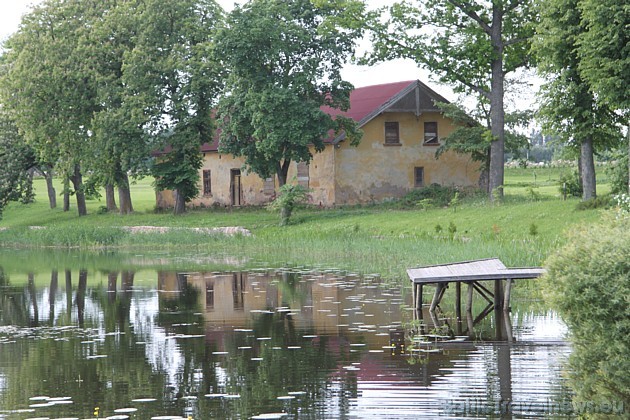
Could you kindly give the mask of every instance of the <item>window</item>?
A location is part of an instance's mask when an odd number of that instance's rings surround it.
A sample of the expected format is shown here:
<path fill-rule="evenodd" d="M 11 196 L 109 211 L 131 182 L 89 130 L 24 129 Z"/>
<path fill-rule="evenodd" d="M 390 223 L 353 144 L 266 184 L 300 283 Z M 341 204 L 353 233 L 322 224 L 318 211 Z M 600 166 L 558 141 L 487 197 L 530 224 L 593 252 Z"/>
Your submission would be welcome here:
<path fill-rule="evenodd" d="M 211 195 L 211 171 L 209 170 L 204 170 L 203 173 L 203 195 Z"/>
<path fill-rule="evenodd" d="M 385 122 L 385 144 L 400 144 L 399 127 L 399 122 Z"/>
<path fill-rule="evenodd" d="M 308 189 L 309 187 L 309 164 L 305 162 L 301 162 L 297 163 L 297 176 L 298 184 Z"/>
<path fill-rule="evenodd" d="M 271 178 L 267 178 L 264 180 L 263 189 L 263 194 L 270 196 L 274 195 L 275 191 L 275 178 L 273 177 L 269 177 Z"/>
<path fill-rule="evenodd" d="M 424 168 L 422 167 L 415 167 L 414 170 L 414 187 L 419 188 L 423 187 L 424 185 Z"/>
<path fill-rule="evenodd" d="M 438 134 L 438 126 L 437 122 L 424 122 L 424 145 L 439 145 Z"/>

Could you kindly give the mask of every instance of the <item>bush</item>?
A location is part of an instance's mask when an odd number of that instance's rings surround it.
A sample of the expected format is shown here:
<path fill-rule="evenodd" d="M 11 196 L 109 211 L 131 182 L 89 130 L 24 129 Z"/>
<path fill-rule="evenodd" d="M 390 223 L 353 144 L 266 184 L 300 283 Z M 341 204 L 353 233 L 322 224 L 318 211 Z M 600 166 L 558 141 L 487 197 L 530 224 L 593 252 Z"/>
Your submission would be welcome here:
<path fill-rule="evenodd" d="M 294 209 L 297 205 L 306 201 L 307 199 L 309 190 L 298 184 L 284 184 L 279 190 L 279 196 L 268 205 L 268 209 L 274 211 L 280 211 L 281 220 L 279 225 L 286 226 L 289 222 L 289 220 Z"/>
<path fill-rule="evenodd" d="M 570 383 L 576 394 L 576 401 L 600 404 L 615 402 L 630 405 L 630 335 L 630 314 L 629 309 L 630 279 L 630 218 L 609 218 L 604 223 L 573 233 L 568 244 L 547 260 L 546 288 L 549 301 L 568 325 L 575 350 L 569 358 L 571 369 Z"/>
<path fill-rule="evenodd" d="M 576 206 L 576 210 L 586 210 L 602 208 L 609 208 L 613 205 L 613 201 L 611 195 L 603 195 L 595 198 L 584 201 L 579 202 Z"/>
<path fill-rule="evenodd" d="M 559 183 L 559 190 L 561 194 L 565 193 L 569 196 L 578 197 L 582 197 L 583 191 L 581 180 L 578 171 L 571 173 L 564 173 L 560 176 Z"/>
<path fill-rule="evenodd" d="M 614 194 L 628 193 L 628 156 L 625 150 L 622 156 L 606 169 L 606 174 L 609 176 L 611 184 L 611 192 Z"/>
<path fill-rule="evenodd" d="M 445 207 L 449 205 L 459 191 L 455 188 L 442 186 L 438 184 L 432 184 L 423 188 L 413 190 L 403 196 L 398 202 L 401 207 L 410 208 L 420 205 L 427 208 L 427 203 L 437 207 Z"/>

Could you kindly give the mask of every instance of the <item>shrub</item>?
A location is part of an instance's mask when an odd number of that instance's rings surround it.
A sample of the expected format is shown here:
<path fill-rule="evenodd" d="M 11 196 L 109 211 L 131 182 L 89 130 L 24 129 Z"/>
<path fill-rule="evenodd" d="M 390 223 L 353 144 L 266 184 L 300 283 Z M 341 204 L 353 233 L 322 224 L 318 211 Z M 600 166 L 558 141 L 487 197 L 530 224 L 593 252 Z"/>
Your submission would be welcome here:
<path fill-rule="evenodd" d="M 559 183 L 559 190 L 561 194 L 565 194 L 565 193 L 569 196 L 577 197 L 581 197 L 583 193 L 583 190 L 579 174 L 576 170 L 572 173 L 564 173 L 560 176 Z"/>
<path fill-rule="evenodd" d="M 268 209 L 274 211 L 280 211 L 280 218 L 281 216 L 280 226 L 286 226 L 289 222 L 289 220 L 294 209 L 297 205 L 306 201 L 308 196 L 308 189 L 298 184 L 285 184 L 280 188 L 278 197 L 268 205 Z"/>
<path fill-rule="evenodd" d="M 609 166 L 606 170 L 606 174 L 609 176 L 611 184 L 611 192 L 614 194 L 620 194 L 628 192 L 628 154 L 623 150 L 623 155 Z"/>
<path fill-rule="evenodd" d="M 595 198 L 584 201 L 579 202 L 576 206 L 576 210 L 586 210 L 602 208 L 607 208 L 611 207 L 613 203 L 611 195 L 603 195 Z"/>
<path fill-rule="evenodd" d="M 573 233 L 568 244 L 547 260 L 546 286 L 548 299 L 568 325 L 574 345 L 574 351 L 569 359 L 571 370 L 570 383 L 576 394 L 576 401 L 599 403 L 621 402 L 627 407 L 630 403 L 630 352 L 630 315 L 629 311 L 630 279 L 630 218 L 607 218 L 606 222 Z"/>
<path fill-rule="evenodd" d="M 399 206 L 409 208 L 420 205 L 424 207 L 428 203 L 437 207 L 445 207 L 449 205 L 458 192 L 457 188 L 442 186 L 438 184 L 431 184 L 430 186 L 412 190 L 403 196 L 398 202 Z"/>

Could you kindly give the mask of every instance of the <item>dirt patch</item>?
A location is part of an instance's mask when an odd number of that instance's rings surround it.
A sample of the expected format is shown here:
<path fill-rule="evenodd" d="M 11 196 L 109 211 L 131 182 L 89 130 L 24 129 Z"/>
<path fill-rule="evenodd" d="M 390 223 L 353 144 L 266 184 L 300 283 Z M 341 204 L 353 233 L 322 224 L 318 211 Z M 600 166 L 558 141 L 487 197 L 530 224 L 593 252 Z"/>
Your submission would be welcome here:
<path fill-rule="evenodd" d="M 252 235 L 250 231 L 242 227 L 229 227 L 207 228 L 178 228 L 154 226 L 127 226 L 121 228 L 133 234 L 140 233 L 164 233 L 175 230 L 181 230 L 212 235 L 220 235 L 233 236 L 237 235 L 248 236 Z"/>

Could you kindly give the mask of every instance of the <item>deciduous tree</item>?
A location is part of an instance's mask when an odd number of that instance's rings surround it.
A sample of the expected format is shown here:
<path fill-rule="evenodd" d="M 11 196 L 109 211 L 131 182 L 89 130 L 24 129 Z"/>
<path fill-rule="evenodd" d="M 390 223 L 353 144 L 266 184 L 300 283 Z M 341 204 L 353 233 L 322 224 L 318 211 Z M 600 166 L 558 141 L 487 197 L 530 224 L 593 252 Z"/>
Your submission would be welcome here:
<path fill-rule="evenodd" d="M 530 42 L 537 17 L 532 0 L 494 0 L 490 2 L 451 0 L 410 0 L 395 3 L 384 11 L 380 20 L 371 18 L 370 14 L 353 11 L 353 15 L 366 22 L 372 34 L 373 50 L 366 58 L 366 62 L 370 63 L 397 58 L 410 58 L 438 76 L 440 81 L 452 85 L 456 91 L 477 96 L 489 104 L 491 141 L 488 190 L 490 199 L 503 196 L 504 175 L 505 123 L 505 107 L 504 103 L 506 76 L 518 69 L 530 65 Z M 337 0 L 338 4 L 343 8 L 345 3 L 358 3 L 345 0 Z"/>
<path fill-rule="evenodd" d="M 82 52 L 79 47 L 81 38 L 103 11 L 102 2 L 95 0 L 47 0 L 23 18 L 20 28 L 5 44 L 7 51 L 3 61 L 8 65 L 3 80 L 3 102 L 11 112 L 27 143 L 33 147 L 43 161 L 55 162 L 60 171 L 72 181 L 79 215 L 87 214 L 81 167 L 89 151 L 90 133 L 90 122 L 92 115 L 100 109 L 100 104 L 96 101 L 95 86 L 83 70 L 84 61 Z"/>
<path fill-rule="evenodd" d="M 541 18 L 534 48 L 538 55 L 539 71 L 550 80 L 541 87 L 542 101 L 540 111 L 544 127 L 556 133 L 570 146 L 580 151 L 580 171 L 584 201 L 596 197 L 596 180 L 594 160 L 594 150 L 614 144 L 619 139 L 620 132 L 616 124 L 618 117 L 611 108 L 597 98 L 579 70 L 580 60 L 577 41 L 587 29 L 578 6 L 579 0 L 544 0 L 540 2 Z"/>
<path fill-rule="evenodd" d="M 225 97 L 221 100 L 218 115 L 222 130 L 220 150 L 244 158 L 246 167 L 264 178 L 276 175 L 280 186 L 286 183 L 290 162 L 309 162 L 312 157 L 311 149 L 320 153 L 324 148 L 324 140 L 333 132 L 338 133 L 345 129 L 347 140 L 355 144 L 361 137 L 354 121 L 342 117 L 333 118 L 321 109 L 322 105 L 347 111 L 352 85 L 341 79 L 340 70 L 354 49 L 354 42 L 359 32 L 342 30 L 331 25 L 325 26 L 326 19 L 336 11 L 328 5 L 316 6 L 309 0 L 251 0 L 243 6 L 237 6 L 227 19 L 226 29 L 221 32 L 217 48 L 229 72 Z"/>
<path fill-rule="evenodd" d="M 0 106 L 0 218 L 1 220 L 3 210 L 10 201 L 31 201 L 33 196 L 32 185 L 32 171 L 36 165 L 36 156 L 33 149 L 26 144 L 21 137 L 16 126 L 7 113 Z"/>
<path fill-rule="evenodd" d="M 149 0 L 139 3 L 138 40 L 133 50 L 127 55 L 123 70 L 123 81 L 126 87 L 125 101 L 132 110 L 129 123 L 133 129 L 140 127 L 152 138 L 154 147 L 163 151 L 153 169 L 157 189 L 171 189 L 176 191 L 175 215 L 184 212 L 186 203 L 198 194 L 199 169 L 202 165 L 201 144 L 212 140 L 212 129 L 211 110 L 222 87 L 222 68 L 214 58 L 213 50 L 215 34 L 223 19 L 223 11 L 214 0 L 186 0 L 171 2 Z"/>

